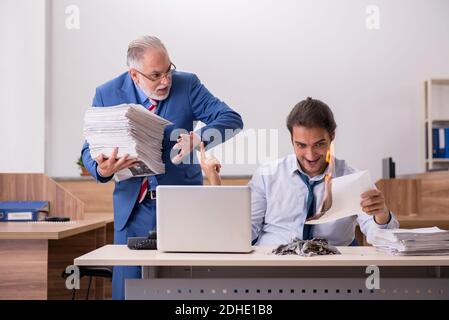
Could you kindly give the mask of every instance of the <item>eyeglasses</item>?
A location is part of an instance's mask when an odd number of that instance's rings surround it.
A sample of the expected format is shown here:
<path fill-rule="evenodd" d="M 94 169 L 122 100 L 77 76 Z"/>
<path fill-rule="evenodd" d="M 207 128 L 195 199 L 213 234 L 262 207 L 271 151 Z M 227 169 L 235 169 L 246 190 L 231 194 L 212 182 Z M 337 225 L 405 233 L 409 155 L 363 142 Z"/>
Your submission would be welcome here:
<path fill-rule="evenodd" d="M 165 77 L 171 77 L 172 73 L 176 70 L 176 66 L 172 63 L 171 62 L 168 71 L 164 73 L 153 73 L 149 75 L 145 75 L 145 74 L 136 69 L 135 70 L 144 77 L 149 80 L 153 82 L 157 81 Z"/>

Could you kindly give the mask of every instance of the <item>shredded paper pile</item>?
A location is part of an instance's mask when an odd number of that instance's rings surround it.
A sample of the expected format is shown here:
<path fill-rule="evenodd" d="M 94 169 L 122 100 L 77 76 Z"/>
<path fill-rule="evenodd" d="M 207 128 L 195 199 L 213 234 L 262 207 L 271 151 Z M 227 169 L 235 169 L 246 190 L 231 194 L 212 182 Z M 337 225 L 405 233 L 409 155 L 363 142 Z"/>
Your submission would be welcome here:
<path fill-rule="evenodd" d="M 308 257 L 316 255 L 328 255 L 341 254 L 337 248 L 329 244 L 327 240 L 323 239 L 315 238 L 311 240 L 303 240 L 296 238 L 289 243 L 281 245 L 272 251 L 273 254 L 280 255 L 297 255 L 304 256 Z"/>

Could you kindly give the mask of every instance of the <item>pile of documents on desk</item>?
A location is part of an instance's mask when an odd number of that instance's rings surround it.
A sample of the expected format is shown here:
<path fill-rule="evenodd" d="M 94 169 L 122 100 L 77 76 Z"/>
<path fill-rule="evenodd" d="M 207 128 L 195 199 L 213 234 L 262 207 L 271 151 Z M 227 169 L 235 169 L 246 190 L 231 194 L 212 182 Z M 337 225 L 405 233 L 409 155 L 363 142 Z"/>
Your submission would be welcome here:
<path fill-rule="evenodd" d="M 375 229 L 368 237 L 368 241 L 380 251 L 395 255 L 449 255 L 449 231 L 440 229 L 437 227 L 432 227 L 430 228 L 406 229 Z"/>
<path fill-rule="evenodd" d="M 123 104 L 118 106 L 108 107 L 93 107 L 88 109 L 85 114 L 84 121 L 84 137 L 89 144 L 90 154 L 93 159 L 102 154 L 107 158 L 112 152 L 115 147 L 119 147 L 117 157 L 120 158 L 126 154 L 139 160 L 135 166 L 120 171 L 115 174 L 115 181 L 121 181 L 133 177 L 146 176 L 165 173 L 165 166 L 161 159 L 162 151 L 162 142 L 164 135 L 164 128 L 172 123 L 149 111 L 144 106 L 133 104 Z"/>

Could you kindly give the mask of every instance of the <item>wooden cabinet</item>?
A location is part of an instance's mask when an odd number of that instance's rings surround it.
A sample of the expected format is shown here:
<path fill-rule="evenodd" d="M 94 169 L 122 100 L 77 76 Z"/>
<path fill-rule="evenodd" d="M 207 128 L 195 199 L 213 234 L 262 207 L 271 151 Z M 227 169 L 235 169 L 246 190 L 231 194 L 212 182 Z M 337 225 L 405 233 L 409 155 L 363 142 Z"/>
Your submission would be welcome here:
<path fill-rule="evenodd" d="M 106 221 L 100 217 L 99 219 L 85 219 L 85 203 L 57 182 L 43 174 L 0 174 L 0 201 L 49 201 L 49 216 L 61 216 L 68 217 L 72 220 L 68 222 L 0 222 L 0 300 L 11 299 L 71 299 L 72 291 L 67 289 L 62 274 L 66 267 L 73 264 L 73 259 L 78 256 L 89 252 L 106 244 Z M 90 297 L 98 299 L 104 299 L 104 279 L 94 279 Z M 84 298 L 86 293 L 87 279 L 82 278 L 80 282 L 81 288 L 77 294 L 77 298 Z"/>

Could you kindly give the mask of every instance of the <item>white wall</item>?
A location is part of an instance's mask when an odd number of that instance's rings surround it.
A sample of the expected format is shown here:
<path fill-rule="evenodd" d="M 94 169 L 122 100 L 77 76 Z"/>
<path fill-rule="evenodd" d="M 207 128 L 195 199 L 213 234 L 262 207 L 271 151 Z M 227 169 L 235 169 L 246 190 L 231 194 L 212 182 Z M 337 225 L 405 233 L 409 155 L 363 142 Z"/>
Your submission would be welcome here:
<path fill-rule="evenodd" d="M 31 172 L 36 173 L 44 172 L 45 134 L 45 87 L 45 0 L 0 0 L 0 39 L 1 43 L 0 56 L 0 139 L 0 172 Z"/>
<path fill-rule="evenodd" d="M 307 96 L 318 98 L 328 103 L 333 110 L 338 124 L 336 147 L 336 156 L 347 159 L 355 168 L 368 168 L 377 179 L 381 172 L 381 158 L 391 156 L 396 160 L 398 174 L 423 171 L 422 80 L 431 77 L 449 77 L 449 39 L 447 35 L 449 28 L 449 0 L 414 1 L 406 0 L 372 1 L 368 0 L 275 1 L 263 0 L 188 0 L 137 0 L 131 1 L 109 0 L 52 0 L 51 67 L 51 84 L 48 156 L 47 168 L 51 176 L 74 176 L 79 174 L 75 162 L 82 144 L 82 118 L 85 109 L 90 106 L 95 87 L 124 71 L 126 48 L 130 40 L 142 34 L 153 34 L 159 36 L 169 49 L 172 59 L 179 69 L 197 73 L 200 78 L 213 93 L 227 102 L 243 115 L 246 129 L 279 129 L 279 157 L 291 152 L 288 133 L 284 126 L 285 117 L 294 104 Z M 80 10 L 80 30 L 68 30 L 65 24 L 67 16 L 65 10 L 68 5 L 76 5 Z M 377 5 L 380 10 L 380 30 L 369 30 L 366 26 L 368 5 Z M 256 165 L 239 165 L 224 163 L 223 174 L 252 174 Z"/>

